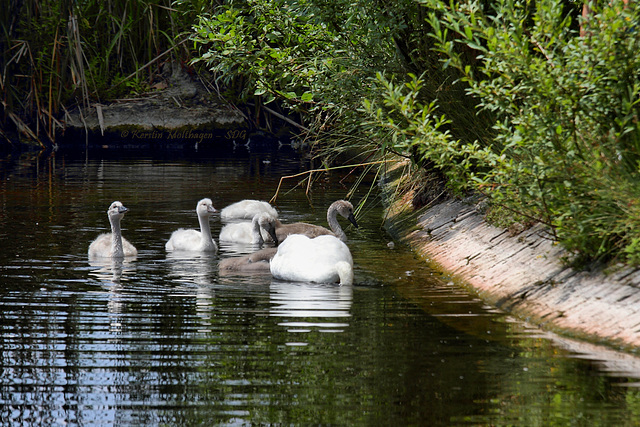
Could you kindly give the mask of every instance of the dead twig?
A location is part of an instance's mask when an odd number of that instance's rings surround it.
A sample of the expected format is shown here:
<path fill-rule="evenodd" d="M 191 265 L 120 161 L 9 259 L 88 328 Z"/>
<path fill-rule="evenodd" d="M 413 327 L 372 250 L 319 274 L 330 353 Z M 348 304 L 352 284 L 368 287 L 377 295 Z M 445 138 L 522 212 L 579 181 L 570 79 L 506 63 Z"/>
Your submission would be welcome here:
<path fill-rule="evenodd" d="M 386 160 L 377 161 L 364 163 L 345 165 L 327 168 L 317 169 L 310 170 L 299 173 L 293 175 L 283 176 L 280 178 L 278 186 L 274 195 L 270 200 L 269 203 L 274 203 L 279 195 L 280 189 L 284 180 L 287 179 L 299 177 L 305 175 L 310 175 L 304 179 L 309 179 L 305 193 L 307 197 L 310 190 L 311 182 L 311 177 L 313 173 L 318 172 L 327 172 L 333 170 L 348 168 L 352 168 L 385 163 Z"/>

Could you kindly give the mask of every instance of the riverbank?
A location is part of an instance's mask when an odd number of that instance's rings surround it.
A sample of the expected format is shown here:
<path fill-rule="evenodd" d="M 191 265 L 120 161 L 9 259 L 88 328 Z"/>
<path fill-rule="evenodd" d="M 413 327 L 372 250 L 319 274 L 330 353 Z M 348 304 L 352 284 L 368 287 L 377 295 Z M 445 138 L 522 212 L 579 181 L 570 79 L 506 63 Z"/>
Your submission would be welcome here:
<path fill-rule="evenodd" d="M 58 139 L 62 145 L 85 144 L 120 147 L 124 145 L 136 145 L 154 148 L 161 145 L 178 146 L 203 144 L 237 143 L 244 144 L 248 137 L 249 125 L 245 116 L 237 109 L 220 99 L 218 95 L 209 91 L 197 77 L 189 75 L 179 64 L 166 63 L 153 91 L 133 98 L 116 100 L 105 104 L 96 103 L 84 108 L 78 106 L 65 115 L 63 133 Z"/>
<path fill-rule="evenodd" d="M 640 269 L 613 267 L 591 271 L 576 271 L 561 261 L 569 255 L 550 239 L 548 231 L 541 225 L 519 232 L 497 228 L 484 221 L 482 214 L 472 198 L 464 200 L 448 200 L 414 212 L 411 203 L 412 195 L 408 194 L 388 208 L 387 227 L 395 237 L 407 243 L 423 258 L 451 274 L 453 278 L 469 285 L 488 303 L 553 332 L 633 352 L 640 348 Z"/>

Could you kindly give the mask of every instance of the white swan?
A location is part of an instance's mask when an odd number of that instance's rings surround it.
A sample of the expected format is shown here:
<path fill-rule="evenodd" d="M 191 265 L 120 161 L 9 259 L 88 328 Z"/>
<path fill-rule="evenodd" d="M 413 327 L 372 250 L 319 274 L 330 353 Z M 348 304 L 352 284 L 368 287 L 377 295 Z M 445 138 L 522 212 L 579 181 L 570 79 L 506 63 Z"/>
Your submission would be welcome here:
<path fill-rule="evenodd" d="M 206 198 L 198 202 L 196 209 L 200 226 L 200 231 L 192 229 L 179 229 L 173 232 L 165 247 L 167 251 L 187 251 L 210 252 L 217 252 L 218 248 L 214 240 L 212 239 L 209 221 L 210 216 L 216 212 L 210 199 Z"/>
<path fill-rule="evenodd" d="M 261 231 L 262 228 L 268 233 L 274 242 L 278 242 L 273 224 L 276 220 L 271 214 L 265 213 L 258 213 L 253 218 L 251 222 L 242 222 L 226 224 L 220 231 L 219 239 L 221 242 L 242 243 L 262 245 L 264 241 Z"/>
<path fill-rule="evenodd" d="M 222 274 L 231 272 L 270 273 L 270 262 L 276 253 L 278 248 L 266 248 L 249 255 L 237 257 L 226 258 L 220 261 L 219 265 L 219 269 Z"/>
<path fill-rule="evenodd" d="M 225 222 L 235 220 L 251 220 L 257 213 L 266 213 L 276 218 L 278 217 L 278 213 L 276 209 L 271 206 L 268 202 L 256 200 L 246 199 L 232 204 L 222 209 L 221 214 L 221 220 Z"/>
<path fill-rule="evenodd" d="M 322 235 L 329 235 L 337 237 L 342 241 L 346 241 L 347 237 L 337 219 L 338 214 L 349 220 L 355 227 L 359 227 L 353 214 L 353 206 L 350 202 L 343 200 L 338 200 L 331 204 L 327 211 L 327 220 L 331 230 L 321 226 L 300 222 L 288 224 L 282 224 L 279 220 L 275 219 L 269 223 L 266 223 L 264 227 L 271 236 L 272 232 L 269 227 L 273 226 L 277 238 L 277 242 L 283 242 L 289 235 L 296 234 L 301 234 L 312 238 Z"/>
<path fill-rule="evenodd" d="M 272 259 L 270 263 L 270 271 L 275 278 L 288 281 L 312 282 L 321 283 L 334 283 L 338 282 L 342 285 L 349 285 L 353 283 L 353 260 L 349 249 L 345 243 L 335 236 L 324 235 L 313 238 L 295 234 L 290 236 L 278 246 L 276 255 Z"/>
<path fill-rule="evenodd" d="M 110 206 L 107 212 L 111 227 L 112 232 L 99 235 L 90 245 L 88 251 L 89 258 L 114 258 L 135 257 L 137 254 L 137 249 L 128 241 L 122 237 L 121 233 L 120 222 L 128 210 L 120 201 L 114 201 Z"/>

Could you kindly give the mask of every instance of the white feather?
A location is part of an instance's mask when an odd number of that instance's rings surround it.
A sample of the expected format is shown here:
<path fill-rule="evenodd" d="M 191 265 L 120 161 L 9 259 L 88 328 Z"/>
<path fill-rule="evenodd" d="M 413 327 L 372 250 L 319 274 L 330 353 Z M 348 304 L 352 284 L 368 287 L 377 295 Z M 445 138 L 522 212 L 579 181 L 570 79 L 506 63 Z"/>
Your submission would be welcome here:
<path fill-rule="evenodd" d="M 165 245 L 166 251 L 182 251 L 205 252 L 217 252 L 218 248 L 211 236 L 211 231 L 209 221 L 212 214 L 216 212 L 210 199 L 206 198 L 199 201 L 197 205 L 196 210 L 200 227 L 200 231 L 192 229 L 179 229 L 173 232 L 170 238 Z"/>
<path fill-rule="evenodd" d="M 256 200 L 246 199 L 232 204 L 221 210 L 221 221 L 244 220 L 250 220 L 257 214 L 262 213 L 266 213 L 276 218 L 278 217 L 278 213 L 276 209 L 271 206 L 268 202 Z"/>
<path fill-rule="evenodd" d="M 280 245 L 270 264 L 270 269 L 273 276 L 278 279 L 290 281 L 325 283 L 339 283 L 343 285 L 349 285 L 353 283 L 353 262 L 351 253 L 347 245 L 338 238 L 331 235 L 324 235 L 312 238 L 302 235 L 290 235 Z"/>
<path fill-rule="evenodd" d="M 110 206 L 107 212 L 111 227 L 111 233 L 105 233 L 98 236 L 90 245 L 88 251 L 89 258 L 112 258 L 135 257 L 137 254 L 137 249 L 121 235 L 120 222 L 128 210 L 120 201 L 114 201 Z"/>

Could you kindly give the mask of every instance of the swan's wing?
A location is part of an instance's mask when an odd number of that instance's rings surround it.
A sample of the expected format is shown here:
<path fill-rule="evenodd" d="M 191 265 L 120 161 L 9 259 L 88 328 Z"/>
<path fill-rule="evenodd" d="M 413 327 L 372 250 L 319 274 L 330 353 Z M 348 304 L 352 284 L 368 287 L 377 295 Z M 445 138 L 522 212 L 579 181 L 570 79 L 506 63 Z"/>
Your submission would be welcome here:
<path fill-rule="evenodd" d="M 303 235 L 290 235 L 279 247 L 276 254 L 271 262 L 271 273 L 278 279 L 294 281 L 306 281 L 324 283 L 336 282 L 340 280 L 336 266 L 337 262 L 345 262 L 351 265 L 353 264 L 352 258 L 347 246 L 337 238 L 333 236 L 322 236 L 311 239 Z"/>
<path fill-rule="evenodd" d="M 248 199 L 237 202 L 222 209 L 221 214 L 221 220 L 226 221 L 236 219 L 252 219 L 257 213 L 267 213 L 277 218 L 278 215 L 277 210 L 265 201 L 253 200 Z"/>
<path fill-rule="evenodd" d="M 126 257 L 130 257 L 137 256 L 137 250 L 128 240 L 123 237 L 122 236 L 123 249 L 125 258 Z"/>
<path fill-rule="evenodd" d="M 234 223 L 225 225 L 221 230 L 219 237 L 220 241 L 240 243 L 252 243 L 252 224 L 248 222 L 243 222 L 239 223 Z"/>
<path fill-rule="evenodd" d="M 98 236 L 90 245 L 88 251 L 88 255 L 90 258 L 105 257 L 112 257 L 112 240 L 111 233 L 105 233 Z"/>
<path fill-rule="evenodd" d="M 166 250 L 170 251 L 177 250 L 182 250 L 187 251 L 200 249 L 202 245 L 202 239 L 200 231 L 189 229 L 179 229 L 174 231 L 165 246 Z"/>
<path fill-rule="evenodd" d="M 353 265 L 353 261 L 351 253 L 347 245 L 338 238 L 331 235 L 324 236 L 319 236 L 313 239 L 313 249 L 315 253 L 315 257 L 321 262 L 324 262 L 328 264 L 335 264 L 339 262 L 346 262 Z"/>

